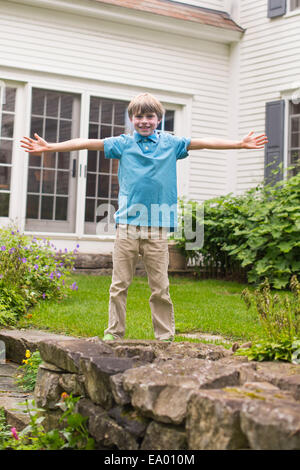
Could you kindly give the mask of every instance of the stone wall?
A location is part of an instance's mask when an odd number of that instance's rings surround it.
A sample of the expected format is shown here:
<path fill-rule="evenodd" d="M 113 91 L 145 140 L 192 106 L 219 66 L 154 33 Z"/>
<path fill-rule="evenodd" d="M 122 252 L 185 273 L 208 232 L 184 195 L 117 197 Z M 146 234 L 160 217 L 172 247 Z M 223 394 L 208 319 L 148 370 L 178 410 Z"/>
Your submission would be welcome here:
<path fill-rule="evenodd" d="M 48 429 L 56 427 L 61 413 L 56 405 L 64 391 L 82 397 L 78 403 L 78 411 L 88 417 L 88 430 L 96 441 L 98 449 L 143 450 L 195 450 L 258 449 L 283 450 L 300 449 L 300 366 L 281 362 L 265 363 L 248 362 L 247 358 L 234 356 L 232 352 L 218 346 L 199 343 L 169 343 L 157 341 L 124 341 L 104 343 L 97 338 L 83 339 L 56 336 L 49 339 L 44 334 L 36 343 L 43 360 L 38 372 L 37 382 L 34 394 L 37 405 L 46 410 L 46 425 Z M 18 355 L 14 360 L 22 358 L 28 344 L 24 332 L 19 334 L 19 349 L 14 347 L 5 334 L 0 336 L 7 344 L 7 350 Z M 31 335 L 31 350 L 34 342 Z"/>
<path fill-rule="evenodd" d="M 78 405 L 78 411 L 88 417 L 89 431 L 100 449 L 150 450 L 215 449 L 300 449 L 300 368 L 291 364 L 277 363 L 256 363 L 247 361 L 218 346 L 195 343 L 165 343 L 157 341 L 128 341 L 104 343 L 97 338 L 89 339 L 62 339 L 40 341 L 38 347 L 44 362 L 39 369 L 35 393 L 36 404 L 47 410 L 48 427 L 54 426 L 60 413 L 56 406 L 63 392 L 83 396 Z"/>

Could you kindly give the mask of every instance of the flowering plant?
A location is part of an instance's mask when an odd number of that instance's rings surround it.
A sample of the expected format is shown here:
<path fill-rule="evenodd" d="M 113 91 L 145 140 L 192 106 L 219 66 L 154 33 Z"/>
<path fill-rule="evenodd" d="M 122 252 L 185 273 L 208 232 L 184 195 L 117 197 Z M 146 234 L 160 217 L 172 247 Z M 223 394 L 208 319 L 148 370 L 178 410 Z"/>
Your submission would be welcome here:
<path fill-rule="evenodd" d="M 46 239 L 38 239 L 35 237 L 29 237 L 22 234 L 16 229 L 12 227 L 0 229 L 0 324 L 5 325 L 4 317 L 7 313 L 9 317 L 13 314 L 15 320 L 29 308 L 41 300 L 50 299 L 54 298 L 59 300 L 65 297 L 69 289 L 77 290 L 78 286 L 74 283 L 68 286 L 69 276 L 74 267 L 75 254 L 79 245 L 71 252 L 58 250 Z M 13 319 L 9 318 L 8 322 L 13 324 Z"/>
<path fill-rule="evenodd" d="M 35 386 L 37 373 L 39 366 L 42 361 L 39 351 L 31 352 L 30 350 L 26 350 L 25 357 L 22 362 L 22 365 L 18 369 L 20 372 L 17 377 L 16 383 L 22 387 L 24 391 L 33 391 Z"/>

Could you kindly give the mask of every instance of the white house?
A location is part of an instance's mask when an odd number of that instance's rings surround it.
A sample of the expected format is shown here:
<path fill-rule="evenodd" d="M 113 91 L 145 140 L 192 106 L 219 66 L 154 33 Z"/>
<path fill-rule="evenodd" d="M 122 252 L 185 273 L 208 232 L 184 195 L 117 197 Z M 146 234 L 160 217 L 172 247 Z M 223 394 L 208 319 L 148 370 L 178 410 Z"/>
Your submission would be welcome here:
<path fill-rule="evenodd" d="M 162 129 L 183 136 L 241 138 L 251 130 L 260 133 L 266 130 L 270 141 L 266 151 L 193 151 L 188 158 L 178 163 L 178 194 L 199 201 L 231 192 L 240 193 L 261 181 L 269 174 L 269 163 L 275 159 L 277 166 L 281 161 L 285 168 L 300 159 L 300 0 L 186 0 L 0 0 L 0 79 L 1 90 L 0 117 L 0 225 L 5 225 L 12 219 L 24 233 L 50 237 L 58 248 L 73 248 L 78 242 L 83 253 L 111 252 L 114 234 L 100 234 L 96 227 L 105 221 L 106 214 L 97 213 L 97 207 L 105 203 L 117 206 L 118 191 L 117 162 L 104 159 L 103 153 L 82 151 L 62 154 L 46 154 L 41 158 L 27 155 L 19 145 L 20 137 L 36 132 L 50 141 L 60 141 L 75 137 L 102 138 L 130 131 L 126 110 L 131 97 L 148 90 L 161 100 L 167 111 Z"/>

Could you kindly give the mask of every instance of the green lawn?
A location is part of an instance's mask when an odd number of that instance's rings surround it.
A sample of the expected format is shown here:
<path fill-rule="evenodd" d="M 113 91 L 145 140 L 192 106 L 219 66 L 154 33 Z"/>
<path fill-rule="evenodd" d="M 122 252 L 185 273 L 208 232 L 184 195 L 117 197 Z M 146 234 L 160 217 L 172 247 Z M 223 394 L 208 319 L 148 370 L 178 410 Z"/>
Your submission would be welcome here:
<path fill-rule="evenodd" d="M 238 283 L 214 280 L 201 280 L 174 277 L 170 277 L 170 291 L 174 306 L 175 314 L 176 340 L 184 340 L 180 333 L 200 331 L 202 332 L 221 335 L 230 340 L 252 340 L 262 332 L 254 309 L 247 310 L 243 301 L 240 296 L 242 290 L 247 286 Z M 103 276 L 81 275 L 72 275 L 72 281 L 76 281 L 79 287 L 77 291 L 72 292 L 69 297 L 59 303 L 52 301 L 46 301 L 30 311 L 31 317 L 22 319 L 19 323 L 18 327 L 30 327 L 49 330 L 76 336 L 102 336 L 104 330 L 107 326 L 108 316 L 109 287 L 111 280 L 111 276 Z M 127 321 L 126 338 L 135 339 L 154 339 L 149 303 L 150 289 L 146 278 L 136 277 L 129 289 L 127 304 Z"/>

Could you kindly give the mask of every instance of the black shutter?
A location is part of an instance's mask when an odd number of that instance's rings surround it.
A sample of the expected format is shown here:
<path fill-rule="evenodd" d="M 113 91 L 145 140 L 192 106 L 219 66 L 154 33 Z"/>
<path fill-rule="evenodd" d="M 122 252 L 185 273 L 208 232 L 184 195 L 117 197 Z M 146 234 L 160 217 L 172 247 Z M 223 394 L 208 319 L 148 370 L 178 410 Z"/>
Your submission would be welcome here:
<path fill-rule="evenodd" d="M 286 13 L 286 0 L 268 0 L 268 17 L 271 18 L 282 16 Z"/>
<path fill-rule="evenodd" d="M 282 168 L 283 170 L 284 152 L 284 128 L 285 106 L 285 100 L 280 100 L 278 101 L 270 102 L 266 103 L 266 134 L 268 138 L 268 143 L 265 148 L 265 181 L 267 184 L 282 180 L 283 175 Z M 276 174 L 272 173 L 277 170 Z M 278 166 L 282 164 L 281 168 Z"/>

